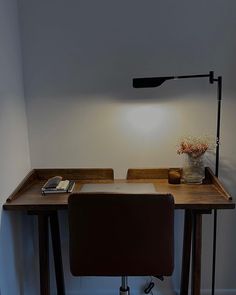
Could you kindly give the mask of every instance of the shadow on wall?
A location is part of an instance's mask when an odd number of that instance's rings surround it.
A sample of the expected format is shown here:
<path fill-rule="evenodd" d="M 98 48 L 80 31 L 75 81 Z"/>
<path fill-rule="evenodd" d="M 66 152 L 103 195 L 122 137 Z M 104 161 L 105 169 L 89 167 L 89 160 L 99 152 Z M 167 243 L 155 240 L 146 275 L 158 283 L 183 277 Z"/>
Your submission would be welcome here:
<path fill-rule="evenodd" d="M 110 1 L 104 0 L 96 3 L 88 1 L 65 3 L 53 0 L 49 1 L 40 1 L 40 4 L 33 4 L 28 1 L 19 1 L 20 5 L 24 50 L 26 90 L 26 95 L 29 99 L 35 96 L 42 98 L 47 97 L 79 97 L 83 98 L 108 96 L 121 100 L 153 99 L 157 98 L 172 99 L 174 93 L 176 97 L 193 93 L 193 88 L 205 94 L 209 86 L 206 78 L 167 82 L 158 91 L 151 89 L 141 91 L 132 89 L 132 77 L 138 77 L 201 74 L 206 74 L 211 70 L 217 71 L 216 67 L 219 68 L 219 57 L 221 53 L 215 43 L 219 40 L 224 43 L 226 37 L 225 28 L 221 26 L 216 15 L 212 13 L 212 3 L 205 4 L 204 11 L 199 5 L 189 4 L 178 5 L 171 10 L 167 0 L 163 2 L 151 1 L 148 6 L 143 1 L 118 2 L 111 5 Z M 224 69 L 228 68 L 227 62 L 231 64 L 233 62 L 224 57 Z M 234 34 L 231 24 L 228 29 L 229 34 Z M 221 7 L 217 9 L 215 13 L 222 12 Z M 209 11 L 213 19 L 209 23 Z"/>
<path fill-rule="evenodd" d="M 2 272 L 0 276 L 0 287 L 1 295 L 31 295 L 38 294 L 39 278 L 38 265 L 35 261 L 38 251 L 37 245 L 34 244 L 37 242 L 37 231 L 35 228 L 34 217 L 28 215 L 24 212 L 12 211 L 4 211 L 3 209 L 1 216 L 0 239 L 0 263 Z"/>
<path fill-rule="evenodd" d="M 230 258 L 231 262 L 230 265 L 224 255 L 220 255 L 220 253 L 235 253 L 236 244 L 235 235 L 231 233 L 235 232 L 236 217 L 236 213 L 235 209 L 231 210 L 218 210 L 218 231 L 217 242 L 218 240 L 217 249 L 217 265 L 219 265 L 220 270 L 216 271 L 216 278 L 219 288 L 224 288 L 224 286 L 234 289 L 235 287 L 233 283 L 235 279 L 236 265 L 236 255 L 231 255 Z M 226 189 L 226 191 L 232 196 L 234 203 L 236 200 L 236 185 L 235 181 L 236 169 L 236 159 L 231 157 L 222 156 L 220 160 L 219 175 L 220 180 Z M 221 276 L 222 273 L 228 276 Z"/>
<path fill-rule="evenodd" d="M 232 156 L 230 159 L 226 157 L 222 156 L 220 160 L 220 164 L 219 171 L 220 175 L 219 175 L 222 180 L 223 184 L 224 182 L 225 187 L 230 188 L 230 193 L 235 196 L 236 192 L 236 185 L 235 181 L 236 169 L 236 158 L 234 162 L 232 158 Z"/>
<path fill-rule="evenodd" d="M 22 277 L 23 273 L 22 252 L 22 244 L 21 229 L 22 213 L 16 212 L 10 212 L 2 211 L 1 217 L 0 238 L 0 259 L 1 271 L 3 272 L 0 276 L 0 287 L 2 295 L 17 295 L 24 294 L 23 289 L 23 282 Z"/>
<path fill-rule="evenodd" d="M 123 102 L 127 102 L 151 101 L 170 101 L 180 99 L 184 96 L 191 96 L 194 94 L 201 99 L 202 96 L 208 95 L 215 96 L 215 85 L 210 85 L 207 78 L 172 81 L 168 81 L 159 88 L 133 89 L 132 83 L 132 79 L 136 77 L 165 76 L 197 74 L 208 74 L 210 70 L 215 70 L 210 68 L 190 66 L 183 70 L 176 69 L 175 65 L 164 64 L 160 59 L 158 55 L 152 57 L 152 66 L 147 70 L 146 68 L 147 60 L 138 56 L 136 61 L 134 56 L 136 48 L 132 49 L 133 53 L 129 52 L 129 46 L 134 46 L 130 44 L 120 52 L 117 52 L 116 43 L 107 45 L 95 45 L 96 49 L 91 45 L 82 42 L 78 45 L 72 44 L 71 46 L 78 49 L 71 52 L 71 50 L 68 44 L 72 41 L 66 35 L 63 45 L 55 50 L 55 43 L 49 43 L 47 47 L 49 51 L 46 55 L 32 58 L 26 68 L 26 80 L 28 81 L 26 91 L 26 96 L 29 101 L 35 97 L 40 98 L 41 101 L 56 98 L 91 99 L 99 99 L 104 97 L 108 97 Z M 80 49 L 81 44 L 85 47 L 82 53 Z M 106 47 L 107 54 L 103 54 L 104 47 Z M 138 68 L 132 64 L 138 62 Z M 79 38 L 73 42 L 80 43 Z M 146 44 L 144 51 L 148 49 L 148 44 Z M 178 56 L 174 57 L 172 52 L 172 58 L 178 59 Z M 51 34 L 57 35 L 57 30 Z M 36 51 L 40 50 L 41 43 Z M 163 70 L 159 69 L 161 63 Z M 122 38 L 118 43 L 122 44 Z M 169 58 L 168 54 L 163 58 Z"/>

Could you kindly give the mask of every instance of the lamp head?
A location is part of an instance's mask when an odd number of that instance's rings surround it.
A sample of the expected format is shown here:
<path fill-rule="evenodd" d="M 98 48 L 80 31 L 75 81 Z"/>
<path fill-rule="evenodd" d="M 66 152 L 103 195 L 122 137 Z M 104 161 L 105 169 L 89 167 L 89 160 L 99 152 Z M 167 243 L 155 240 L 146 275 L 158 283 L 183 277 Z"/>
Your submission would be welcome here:
<path fill-rule="evenodd" d="M 213 84 L 213 83 L 218 80 L 214 78 L 214 72 L 210 70 L 209 74 L 193 75 L 175 76 L 160 77 L 142 78 L 134 78 L 133 81 L 133 87 L 136 88 L 142 88 L 157 87 L 164 83 L 166 80 L 177 79 L 196 78 L 209 77 L 209 83 Z"/>
<path fill-rule="evenodd" d="M 157 87 L 164 83 L 167 80 L 174 79 L 174 77 L 154 77 L 150 78 L 134 78 L 133 81 L 133 88 L 142 88 Z"/>

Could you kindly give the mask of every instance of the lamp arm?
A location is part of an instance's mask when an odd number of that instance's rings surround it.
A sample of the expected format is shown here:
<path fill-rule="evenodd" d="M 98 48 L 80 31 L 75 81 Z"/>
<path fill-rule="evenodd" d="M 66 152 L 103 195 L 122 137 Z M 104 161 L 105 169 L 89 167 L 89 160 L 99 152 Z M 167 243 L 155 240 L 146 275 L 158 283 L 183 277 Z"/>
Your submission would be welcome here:
<path fill-rule="evenodd" d="M 209 74 L 205 74 L 193 75 L 183 75 L 174 77 L 174 79 L 181 79 L 192 78 L 196 78 L 209 77 L 209 83 L 212 84 L 213 84 L 216 79 L 214 79 L 214 72 L 212 71 L 210 71 Z"/>
<path fill-rule="evenodd" d="M 209 74 L 205 74 L 193 75 L 189 75 L 177 76 L 174 78 L 179 79 L 194 78 L 211 77 L 212 73 L 211 75 L 211 71 Z"/>

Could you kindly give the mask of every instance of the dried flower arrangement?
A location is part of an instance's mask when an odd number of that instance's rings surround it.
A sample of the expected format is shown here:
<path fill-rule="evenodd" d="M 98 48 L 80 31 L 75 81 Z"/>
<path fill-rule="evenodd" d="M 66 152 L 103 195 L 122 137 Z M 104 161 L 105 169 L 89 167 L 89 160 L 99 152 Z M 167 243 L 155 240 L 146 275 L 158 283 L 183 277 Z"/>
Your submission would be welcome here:
<path fill-rule="evenodd" d="M 212 149 L 213 145 L 212 144 L 212 140 L 207 136 L 199 137 L 187 136 L 181 140 L 177 150 L 178 155 L 179 154 L 187 154 L 195 158 L 197 158 L 204 154 L 207 150 Z"/>

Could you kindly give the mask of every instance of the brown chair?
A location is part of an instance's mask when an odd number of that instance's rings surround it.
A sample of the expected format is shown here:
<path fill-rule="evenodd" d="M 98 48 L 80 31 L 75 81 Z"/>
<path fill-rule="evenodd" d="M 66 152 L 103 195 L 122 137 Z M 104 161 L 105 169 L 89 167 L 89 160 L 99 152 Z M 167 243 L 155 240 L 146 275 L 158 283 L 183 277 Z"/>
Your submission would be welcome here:
<path fill-rule="evenodd" d="M 69 198 L 69 241 L 70 263 L 71 273 L 75 276 L 122 276 L 122 285 L 119 291 L 123 294 L 129 294 L 129 289 L 127 283 L 127 276 L 144 276 L 148 275 L 161 276 L 169 276 L 172 274 L 174 265 L 174 200 L 172 195 L 168 194 L 130 194 L 108 193 L 80 193 L 76 194 L 71 194 Z"/>

